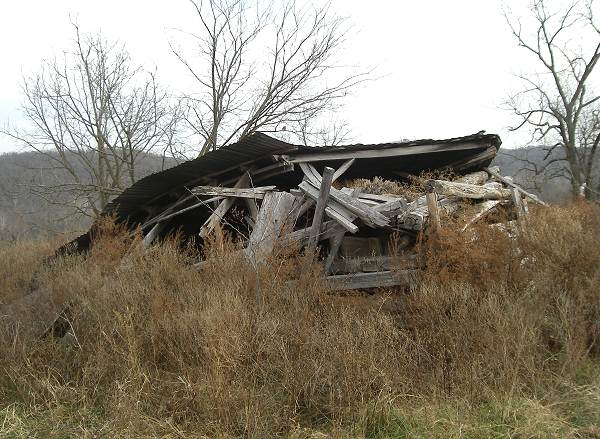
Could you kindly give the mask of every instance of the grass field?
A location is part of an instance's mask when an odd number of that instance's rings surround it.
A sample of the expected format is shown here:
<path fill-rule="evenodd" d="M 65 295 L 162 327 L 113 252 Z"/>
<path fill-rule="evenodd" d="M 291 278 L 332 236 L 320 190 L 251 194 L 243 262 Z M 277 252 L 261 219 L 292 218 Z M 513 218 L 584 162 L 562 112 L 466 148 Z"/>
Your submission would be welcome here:
<path fill-rule="evenodd" d="M 369 293 L 325 294 L 317 281 L 318 267 L 307 258 L 283 250 L 256 271 L 228 252 L 235 244 L 216 238 L 206 251 L 209 265 L 199 273 L 188 265 L 196 255 L 171 243 L 145 250 L 110 224 L 87 258 L 71 257 L 39 270 L 41 261 L 55 249 L 56 242 L 0 243 L 0 304 L 10 302 L 26 292 L 35 273 L 37 285 L 72 303 L 68 320 L 72 333 L 62 339 L 25 337 L 0 325 L 0 438 L 137 437 L 168 438 L 600 438 L 600 207 L 581 204 L 534 210 L 526 229 L 514 240 L 500 230 L 482 226 L 464 235 L 447 227 L 439 238 L 419 243 L 420 259 L 428 266 L 420 283 L 411 290 L 391 289 Z M 289 288 L 285 281 L 300 274 L 300 281 Z"/>

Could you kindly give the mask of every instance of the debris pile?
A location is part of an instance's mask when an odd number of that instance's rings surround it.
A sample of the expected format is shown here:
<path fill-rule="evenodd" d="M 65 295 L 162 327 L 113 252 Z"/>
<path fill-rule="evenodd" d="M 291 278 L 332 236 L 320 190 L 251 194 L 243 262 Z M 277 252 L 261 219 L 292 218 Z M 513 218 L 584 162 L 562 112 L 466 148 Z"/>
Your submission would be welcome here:
<path fill-rule="evenodd" d="M 196 159 L 141 179 L 113 200 L 102 214 L 114 217 L 133 232 L 143 232 L 143 246 L 149 246 L 174 234 L 202 248 L 205 240 L 218 228 L 234 235 L 243 245 L 242 255 L 253 264 L 263 264 L 278 246 L 294 245 L 317 254 L 323 265 L 324 285 L 331 290 L 363 289 L 411 284 L 419 268 L 409 262 L 414 259 L 414 246 L 419 233 L 436 233 L 447 216 L 456 214 L 467 205 L 474 211 L 464 230 L 499 209 L 505 209 L 516 223 L 527 214 L 527 201 L 545 204 L 534 195 L 515 185 L 511 178 L 501 176 L 498 169 L 490 166 L 501 144 L 499 136 L 481 132 L 470 136 L 441 140 L 421 140 L 368 145 L 309 147 L 291 144 L 257 133 Z M 31 293 L 0 310 L 0 316 L 17 329 L 21 322 L 39 322 L 28 330 L 40 334 L 54 331 L 69 306 L 55 299 L 51 292 L 32 287 Z M 84 253 L 91 247 L 100 228 L 97 222 L 88 232 L 57 250 L 57 256 L 73 253 Z M 416 178 L 421 178 L 418 192 L 388 191 L 386 187 L 401 187 Z M 422 179 L 424 171 L 440 175 L 454 174 L 456 178 Z M 406 270 L 391 269 L 399 256 L 406 262 Z M 378 182 L 384 182 L 379 191 L 372 190 Z M 202 269 L 206 262 L 198 261 L 194 267 Z"/>
<path fill-rule="evenodd" d="M 454 139 L 327 147 L 308 147 L 288 144 L 259 133 L 217 151 L 140 181 L 114 200 L 107 210 L 134 229 L 140 228 L 144 234 L 144 245 L 149 246 L 156 241 L 176 232 L 200 245 L 218 227 L 232 234 L 244 244 L 243 256 L 255 265 L 264 262 L 278 245 L 296 245 L 310 252 L 319 251 L 327 287 L 333 290 L 380 287 L 405 284 L 412 278 L 412 268 L 403 273 L 390 269 L 396 256 L 410 261 L 417 235 L 422 231 L 441 227 L 442 217 L 457 214 L 467 198 L 477 209 L 469 225 L 482 220 L 496 209 L 514 206 L 513 215 L 519 219 L 527 210 L 526 200 L 541 201 L 517 186 L 509 177 L 502 177 L 497 168 L 488 168 L 501 143 L 498 136 L 481 133 Z M 452 180 L 434 179 L 422 181 L 421 192 L 411 199 L 396 193 L 373 193 L 341 182 L 355 179 L 387 181 L 401 186 L 425 171 L 450 172 L 458 177 Z M 84 238 L 83 243 L 89 245 L 91 234 Z M 200 260 L 195 266 L 200 269 L 206 265 Z"/>

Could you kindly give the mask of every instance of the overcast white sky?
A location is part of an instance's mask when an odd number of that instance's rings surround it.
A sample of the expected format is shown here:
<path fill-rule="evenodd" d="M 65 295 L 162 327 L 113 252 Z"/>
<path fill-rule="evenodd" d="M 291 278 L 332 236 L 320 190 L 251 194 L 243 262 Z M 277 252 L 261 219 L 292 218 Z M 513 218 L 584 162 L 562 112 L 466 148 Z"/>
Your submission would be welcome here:
<path fill-rule="evenodd" d="M 349 50 L 345 57 L 348 64 L 375 67 L 380 79 L 361 86 L 349 99 L 342 115 L 349 123 L 356 141 L 373 143 L 406 138 L 443 138 L 470 134 L 481 130 L 501 134 L 505 147 L 519 146 L 525 137 L 507 132 L 512 118 L 500 106 L 509 93 L 519 87 L 512 74 L 532 67 L 510 36 L 502 14 L 501 0 L 333 0 L 332 9 L 340 15 L 348 17 L 355 29 L 349 37 Z M 90 32 L 101 30 L 105 38 L 122 40 L 136 61 L 147 66 L 157 66 L 160 81 L 175 90 L 182 71 L 170 53 L 168 43 L 172 28 L 193 28 L 195 22 L 188 0 L 0 0 L 0 124 L 20 122 L 18 109 L 22 74 L 35 72 L 43 58 L 49 58 L 67 48 L 73 36 L 69 17 L 75 18 L 84 30 Z M 0 138 L 0 153 L 16 148 L 7 140 Z M 507 0 L 514 6 L 524 6 L 528 0 Z"/>

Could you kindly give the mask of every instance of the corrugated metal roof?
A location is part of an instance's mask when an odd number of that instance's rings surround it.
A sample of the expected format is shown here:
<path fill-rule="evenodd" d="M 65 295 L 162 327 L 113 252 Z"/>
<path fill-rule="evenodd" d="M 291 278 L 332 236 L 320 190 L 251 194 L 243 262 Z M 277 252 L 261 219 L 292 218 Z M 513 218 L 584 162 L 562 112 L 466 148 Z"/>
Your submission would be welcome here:
<path fill-rule="evenodd" d="M 245 164 L 250 164 L 264 158 L 270 159 L 273 154 L 279 154 L 295 150 L 296 146 L 270 137 L 261 133 L 255 133 L 239 141 L 164 171 L 153 174 L 139 180 L 108 204 L 103 213 L 108 214 L 115 214 L 117 218 L 124 219 L 133 215 L 139 210 L 163 196 L 186 186 L 194 184 L 201 184 L 208 181 L 216 174 L 223 173 L 232 168 L 238 168 Z"/>

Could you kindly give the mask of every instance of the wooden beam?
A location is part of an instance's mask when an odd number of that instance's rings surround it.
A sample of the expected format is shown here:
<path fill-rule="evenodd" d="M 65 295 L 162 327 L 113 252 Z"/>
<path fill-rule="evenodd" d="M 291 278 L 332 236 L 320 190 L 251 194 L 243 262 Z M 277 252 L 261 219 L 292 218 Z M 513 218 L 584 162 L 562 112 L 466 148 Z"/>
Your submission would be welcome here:
<path fill-rule="evenodd" d="M 409 205 L 403 213 L 398 216 L 397 225 L 402 228 L 410 230 L 419 231 L 424 229 L 429 216 L 429 212 L 427 204 L 426 196 L 423 196 L 418 199 L 409 204 Z M 444 210 L 447 215 L 452 214 L 458 210 L 461 202 L 461 199 L 454 197 L 439 197 L 438 202 L 439 208 Z"/>
<path fill-rule="evenodd" d="M 408 207 L 407 201 L 403 198 L 398 198 L 398 199 L 391 201 L 385 203 L 375 207 L 375 210 L 389 218 L 394 217 L 406 211 Z"/>
<path fill-rule="evenodd" d="M 438 200 L 436 192 L 428 192 L 426 195 L 427 204 L 429 215 L 430 224 L 431 224 L 433 232 L 436 233 L 441 230 L 441 223 Z"/>
<path fill-rule="evenodd" d="M 517 221 L 521 224 L 526 214 L 524 208 L 522 200 L 520 190 L 519 192 L 517 188 L 513 188 L 512 191 L 512 200 L 515 212 L 517 216 Z"/>
<path fill-rule="evenodd" d="M 334 160 L 345 160 L 365 158 L 372 158 L 395 157 L 410 155 L 415 155 L 439 152 L 460 151 L 465 150 L 480 149 L 486 146 L 479 143 L 472 143 L 440 144 L 436 144 L 416 145 L 408 147 L 404 145 L 388 148 L 377 148 L 360 150 L 349 148 L 343 149 L 333 147 L 322 152 L 314 152 L 307 154 L 300 153 L 298 154 L 290 153 L 281 156 L 289 163 L 304 163 Z"/>
<path fill-rule="evenodd" d="M 142 241 L 142 246 L 146 248 L 150 247 L 150 246 L 162 228 L 163 227 L 163 223 L 156 223 L 152 229 L 145 235 Z"/>
<path fill-rule="evenodd" d="M 332 264 L 336 258 L 338 254 L 341 245 L 346 232 L 347 231 L 343 230 L 333 236 L 334 237 L 329 238 L 329 250 L 324 266 L 324 273 L 327 274 L 330 272 Z M 353 189 L 351 195 L 352 197 L 357 198 L 360 189 Z"/>
<path fill-rule="evenodd" d="M 323 174 L 316 206 L 311 227 L 311 231 L 307 247 L 307 251 L 310 253 L 315 252 L 318 241 L 318 239 L 323 221 L 323 217 L 329 198 L 334 171 L 334 169 L 329 167 L 325 167 Z"/>
<path fill-rule="evenodd" d="M 235 199 L 233 198 L 225 198 L 213 212 L 210 216 L 200 228 L 199 236 L 206 238 L 222 220 L 224 216 L 234 203 Z M 249 177 L 248 173 L 244 173 L 237 181 L 234 187 L 235 189 L 247 187 L 249 181 Z"/>
<path fill-rule="evenodd" d="M 374 288 L 390 287 L 402 285 L 408 286 L 412 285 L 415 281 L 417 270 L 403 270 L 401 271 L 388 271 L 365 273 L 358 273 L 343 275 L 339 275 L 329 276 L 324 279 L 325 288 L 330 291 L 363 289 Z"/>
<path fill-rule="evenodd" d="M 489 174 L 497 179 L 503 183 L 509 186 L 514 189 L 516 189 L 524 195 L 532 200 L 537 203 L 544 206 L 548 207 L 549 205 L 541 200 L 536 196 L 526 191 L 516 184 L 507 178 L 502 176 L 492 168 L 486 168 L 486 170 Z"/>
<path fill-rule="evenodd" d="M 197 186 L 191 190 L 191 194 L 198 196 L 213 196 L 232 197 L 256 199 L 262 199 L 267 192 L 275 190 L 276 186 L 271 186 L 248 188 L 233 188 L 209 186 Z"/>
<path fill-rule="evenodd" d="M 332 264 L 330 272 L 344 274 L 362 272 L 375 272 L 388 271 L 401 265 L 406 268 L 417 268 L 418 258 L 416 254 L 405 254 L 401 256 L 378 256 L 347 258 L 339 258 Z"/>
<path fill-rule="evenodd" d="M 214 197 L 207 200 L 202 200 L 197 203 L 175 212 L 169 214 L 156 217 L 151 220 L 147 221 L 142 227 L 143 230 L 154 224 L 163 222 L 174 217 L 182 214 L 191 210 L 204 206 L 208 207 L 210 203 L 217 201 L 223 200 L 223 197 Z"/>
<path fill-rule="evenodd" d="M 335 220 L 344 228 L 352 233 L 356 233 L 359 228 L 352 223 L 356 219 L 356 215 L 346 209 L 335 201 L 329 200 L 329 202 L 325 208 L 326 215 Z M 309 197 L 315 201 L 318 201 L 319 195 L 319 191 L 307 181 L 303 181 L 298 187 Z"/>
<path fill-rule="evenodd" d="M 350 195 L 334 188 L 331 188 L 330 193 L 330 197 L 346 209 L 361 219 L 363 222 L 371 227 L 386 227 L 390 224 L 388 218 L 381 214 L 371 207 L 354 198 Z M 311 164 L 303 163 L 300 166 L 306 177 L 308 183 L 318 188 L 321 183 L 321 176 Z"/>
<path fill-rule="evenodd" d="M 349 169 L 356 160 L 357 159 L 353 158 L 343 163 L 335 172 L 333 176 L 333 180 L 331 181 L 335 181 Z"/>
<path fill-rule="evenodd" d="M 440 195 L 471 199 L 483 200 L 492 199 L 510 199 L 511 195 L 511 191 L 509 189 L 505 189 L 498 183 L 491 183 L 482 185 L 478 185 L 458 182 L 453 182 L 441 180 L 428 180 L 425 187 L 431 192 L 435 192 Z"/>

